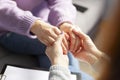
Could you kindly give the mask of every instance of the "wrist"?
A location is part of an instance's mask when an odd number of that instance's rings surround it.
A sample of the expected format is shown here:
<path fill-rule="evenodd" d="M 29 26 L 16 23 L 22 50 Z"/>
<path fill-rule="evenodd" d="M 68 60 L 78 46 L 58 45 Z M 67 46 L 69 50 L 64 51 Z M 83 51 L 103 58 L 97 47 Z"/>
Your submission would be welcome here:
<path fill-rule="evenodd" d="M 106 53 L 102 52 L 101 51 L 101 55 L 100 60 L 102 60 L 109 63 L 110 62 L 110 58 Z"/>
<path fill-rule="evenodd" d="M 106 53 L 101 52 L 101 54 L 98 60 L 96 61 L 95 62 L 92 66 L 97 72 L 100 72 L 104 67 L 110 63 L 110 59 L 108 55 L 106 55 Z"/>
<path fill-rule="evenodd" d="M 104 64 L 105 63 L 109 63 L 110 61 L 110 59 L 108 55 L 107 54 L 100 51 L 97 51 L 98 57 L 97 55 L 98 61 L 95 62 L 95 64 L 98 63 L 96 64 L 100 63 Z"/>
<path fill-rule="evenodd" d="M 38 33 L 38 29 L 39 31 L 42 26 L 43 22 L 39 20 L 36 20 L 33 24 L 30 30 L 33 34 L 37 35 Z"/>
<path fill-rule="evenodd" d="M 59 29 L 61 29 L 65 27 L 63 26 L 68 26 L 73 25 L 69 22 L 64 22 L 59 25 Z"/>
<path fill-rule="evenodd" d="M 41 25 L 40 26 L 40 21 L 38 20 L 36 20 L 33 24 L 30 31 L 34 34 L 38 34 L 36 33 L 38 29 Z"/>
<path fill-rule="evenodd" d="M 51 64 L 54 65 L 58 65 L 68 68 L 69 62 L 66 60 L 63 61 L 62 59 L 56 59 L 52 60 Z"/>
<path fill-rule="evenodd" d="M 92 53 L 97 55 L 94 55 L 98 58 L 100 58 L 101 57 L 103 53 L 97 49 L 95 51 L 94 49 Z"/>

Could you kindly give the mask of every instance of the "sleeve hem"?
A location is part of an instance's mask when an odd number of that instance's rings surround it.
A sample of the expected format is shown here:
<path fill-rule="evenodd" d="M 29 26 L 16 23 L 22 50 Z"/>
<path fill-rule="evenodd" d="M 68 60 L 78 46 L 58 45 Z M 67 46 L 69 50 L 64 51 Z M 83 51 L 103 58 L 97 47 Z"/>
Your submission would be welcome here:
<path fill-rule="evenodd" d="M 20 31 L 20 34 L 22 34 L 28 37 L 33 38 L 37 38 L 37 36 L 30 33 L 30 28 L 31 30 L 32 25 L 35 21 L 39 19 L 40 18 L 35 17 L 30 14 L 29 15 L 29 11 L 27 14 L 20 18 L 23 18 L 21 20 L 23 21 L 19 22 L 22 24 L 18 25 L 21 27 L 19 27 Z"/>
<path fill-rule="evenodd" d="M 76 20 L 64 17 L 60 17 L 57 19 L 53 20 L 52 24 L 58 27 L 59 27 L 59 25 L 65 22 L 70 22 L 68 23 L 74 24 L 75 22 L 74 21 Z"/>
<path fill-rule="evenodd" d="M 50 67 L 50 71 L 55 70 L 66 72 L 70 74 L 70 70 L 65 67 L 58 65 L 54 65 Z"/>

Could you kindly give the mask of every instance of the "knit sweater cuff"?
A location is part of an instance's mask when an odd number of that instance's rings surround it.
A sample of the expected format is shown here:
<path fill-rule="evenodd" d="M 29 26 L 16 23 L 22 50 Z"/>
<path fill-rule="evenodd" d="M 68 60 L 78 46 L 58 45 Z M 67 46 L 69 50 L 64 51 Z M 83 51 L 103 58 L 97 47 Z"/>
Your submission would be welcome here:
<path fill-rule="evenodd" d="M 51 24 L 58 27 L 61 26 L 59 25 L 65 22 L 67 22 L 73 24 L 75 23 L 75 17 L 74 19 L 69 17 L 61 16 L 57 15 L 57 18 L 55 18 L 51 20 L 50 21 Z"/>
<path fill-rule="evenodd" d="M 24 16 L 20 17 L 21 19 L 21 23 L 20 21 L 21 25 L 20 23 L 19 26 L 20 34 L 22 34 L 31 38 L 36 38 L 36 35 L 31 34 L 30 31 L 31 28 L 34 22 L 40 18 L 35 17 L 32 15 L 30 14 L 32 13 L 27 12 L 27 15 L 25 12 Z"/>
<path fill-rule="evenodd" d="M 66 73 L 70 74 L 70 70 L 68 68 L 58 65 L 54 65 L 50 67 L 50 71 L 56 70 L 59 71 L 63 71 L 61 72 Z"/>
<path fill-rule="evenodd" d="M 72 24 L 76 23 L 74 22 L 75 20 L 69 18 L 63 17 L 61 17 L 55 21 L 54 24 L 56 24 L 57 27 L 61 26 L 59 25 L 65 22 L 67 22 Z"/>

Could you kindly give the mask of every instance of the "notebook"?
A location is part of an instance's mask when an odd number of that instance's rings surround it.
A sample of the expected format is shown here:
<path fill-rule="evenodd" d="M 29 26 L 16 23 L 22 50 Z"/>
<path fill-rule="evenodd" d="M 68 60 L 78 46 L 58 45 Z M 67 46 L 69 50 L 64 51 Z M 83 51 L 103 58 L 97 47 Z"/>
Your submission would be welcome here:
<path fill-rule="evenodd" d="M 20 67 L 16 66 L 18 67 L 10 65 L 6 65 L 6 67 L 3 73 L 3 74 L 0 75 L 0 80 L 48 80 L 49 72 L 49 71 L 34 69 L 27 68 L 21 67 Z M 75 73 L 71 75 L 71 77 L 72 79 L 70 80 L 79 80 L 80 75 L 79 75 Z"/>

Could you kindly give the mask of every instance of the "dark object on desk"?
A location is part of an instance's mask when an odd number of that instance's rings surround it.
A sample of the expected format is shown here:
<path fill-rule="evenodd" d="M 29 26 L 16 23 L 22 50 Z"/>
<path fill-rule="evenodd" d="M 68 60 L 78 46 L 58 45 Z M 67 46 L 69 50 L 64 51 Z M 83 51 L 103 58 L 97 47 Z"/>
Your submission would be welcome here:
<path fill-rule="evenodd" d="M 87 11 L 89 9 L 87 8 L 86 7 L 75 4 L 74 5 L 78 11 L 79 11 L 83 13 Z"/>

